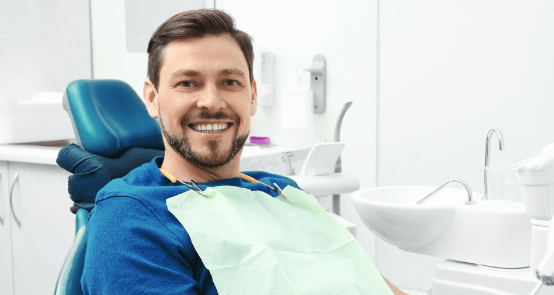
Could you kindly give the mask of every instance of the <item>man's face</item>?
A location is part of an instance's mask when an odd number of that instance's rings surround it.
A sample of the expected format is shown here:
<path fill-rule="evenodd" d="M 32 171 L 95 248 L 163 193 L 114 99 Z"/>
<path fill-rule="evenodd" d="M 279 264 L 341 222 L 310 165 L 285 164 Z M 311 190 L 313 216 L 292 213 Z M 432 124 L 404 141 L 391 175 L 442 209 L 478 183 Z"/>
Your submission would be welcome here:
<path fill-rule="evenodd" d="M 194 165 L 205 167 L 217 167 L 228 163 L 242 148 L 249 132 L 251 117 L 256 113 L 256 84 L 250 84 L 247 62 L 237 42 L 227 35 L 191 38 L 182 41 L 173 41 L 166 46 L 164 53 L 164 60 L 160 73 L 159 85 L 157 93 L 157 111 L 148 110 L 152 117 L 159 117 L 166 144 Z"/>

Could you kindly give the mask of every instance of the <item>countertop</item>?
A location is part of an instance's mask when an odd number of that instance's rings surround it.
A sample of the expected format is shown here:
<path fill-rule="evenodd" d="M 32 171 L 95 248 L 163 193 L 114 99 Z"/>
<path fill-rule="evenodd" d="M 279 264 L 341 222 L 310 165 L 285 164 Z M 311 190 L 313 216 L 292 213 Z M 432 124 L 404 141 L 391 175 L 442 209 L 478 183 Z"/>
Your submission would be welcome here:
<path fill-rule="evenodd" d="M 288 155 L 292 163 L 293 162 L 303 161 L 307 156 L 309 148 L 288 149 L 277 146 L 264 147 L 256 146 L 245 146 L 241 158 L 241 168 L 245 168 L 245 170 L 264 170 L 266 161 L 259 161 L 263 159 L 273 158 L 273 165 L 276 161 L 285 165 L 285 163 L 282 159 L 284 155 Z M 0 160 L 7 161 L 21 162 L 41 164 L 56 165 L 56 159 L 60 150 L 65 144 L 61 146 L 43 146 L 20 144 L 6 144 L 0 146 Z"/>
<path fill-rule="evenodd" d="M 27 145 L 14 145 L 8 144 L 6 145 L 0 145 L 0 160 L 5 161 L 21 162 L 53 165 L 57 165 L 56 160 L 58 153 L 62 147 L 41 146 Z"/>

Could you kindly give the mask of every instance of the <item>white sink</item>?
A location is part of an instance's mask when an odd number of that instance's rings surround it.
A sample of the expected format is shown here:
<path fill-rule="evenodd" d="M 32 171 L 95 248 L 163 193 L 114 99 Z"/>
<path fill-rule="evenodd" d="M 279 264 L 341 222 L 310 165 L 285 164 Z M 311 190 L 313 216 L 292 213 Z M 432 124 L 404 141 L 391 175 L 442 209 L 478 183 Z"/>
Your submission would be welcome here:
<path fill-rule="evenodd" d="M 523 203 L 481 201 L 481 194 L 473 193 L 474 206 L 465 204 L 467 193 L 464 189 L 446 188 L 432 196 L 425 204 L 416 205 L 418 201 L 436 189 L 436 187 L 410 186 L 398 186 L 394 187 L 380 187 L 361 190 L 352 193 L 351 199 L 364 224 L 381 239 L 406 251 L 488 266 L 504 268 L 521 268 L 530 266 L 530 251 L 531 229 L 530 218 L 527 214 Z"/>

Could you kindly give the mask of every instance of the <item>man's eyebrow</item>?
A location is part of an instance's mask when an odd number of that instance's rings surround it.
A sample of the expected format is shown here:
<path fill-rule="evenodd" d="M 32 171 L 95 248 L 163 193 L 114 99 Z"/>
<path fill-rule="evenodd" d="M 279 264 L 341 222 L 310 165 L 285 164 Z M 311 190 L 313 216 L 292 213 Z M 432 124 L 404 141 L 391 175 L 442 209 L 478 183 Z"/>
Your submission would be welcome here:
<path fill-rule="evenodd" d="M 174 72 L 171 76 L 172 80 L 177 80 L 181 78 L 192 77 L 196 77 L 200 76 L 200 73 L 198 71 L 190 70 L 181 70 Z"/>
<path fill-rule="evenodd" d="M 219 72 L 219 75 L 224 76 L 237 76 L 243 78 L 247 77 L 246 76 L 243 71 L 240 70 L 236 68 L 232 68 L 228 69 L 224 69 Z"/>

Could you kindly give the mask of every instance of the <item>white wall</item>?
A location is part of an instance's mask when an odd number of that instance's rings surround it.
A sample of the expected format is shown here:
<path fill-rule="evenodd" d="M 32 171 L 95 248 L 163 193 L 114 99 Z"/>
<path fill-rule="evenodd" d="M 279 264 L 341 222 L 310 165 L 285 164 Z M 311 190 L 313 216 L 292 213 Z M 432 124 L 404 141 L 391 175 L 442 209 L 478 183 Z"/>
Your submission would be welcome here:
<path fill-rule="evenodd" d="M 438 186 L 453 178 L 460 178 L 468 182 L 474 191 L 483 192 L 483 172 L 486 134 L 491 127 L 498 127 L 504 135 L 505 151 L 499 151 L 496 136 L 492 140 L 491 165 L 509 165 L 539 153 L 542 147 L 554 141 L 554 1 L 476 1 L 390 0 L 379 2 L 378 135 L 378 165 L 377 182 L 378 186 L 399 185 L 425 185 Z M 437 259 L 403 252 L 379 240 L 377 244 L 377 265 L 383 274 L 401 287 L 416 287 L 423 289 L 430 285 Z"/>
<path fill-rule="evenodd" d="M 146 52 L 142 53 L 130 52 L 126 51 L 125 32 L 125 0 L 114 1 L 106 0 L 91 0 L 92 49 L 93 59 L 93 78 L 98 79 L 117 79 L 122 80 L 130 84 L 141 97 L 143 84 L 146 78 L 147 64 L 147 56 Z"/>
<path fill-rule="evenodd" d="M 49 91 L 62 93 L 70 82 L 77 79 L 91 79 L 91 67 L 89 5 L 88 0 L 64 1 L 57 0 L 53 1 L 25 0 L 23 1 L 0 1 L 0 101 L 6 98 L 14 100 L 28 100 L 37 92 Z M 3 109 L 0 114 L 7 110 Z"/>
<path fill-rule="evenodd" d="M 148 59 L 145 47 L 144 52 L 127 52 L 126 43 L 125 0 L 90 0 L 91 4 L 92 46 L 93 64 L 93 79 L 117 79 L 122 80 L 130 84 L 141 97 L 144 82 L 147 76 L 147 61 Z M 213 7 L 213 0 L 204 0 L 206 7 Z"/>
<path fill-rule="evenodd" d="M 310 67 L 313 56 L 318 53 L 325 54 L 327 61 L 327 109 L 325 114 L 312 117 L 315 123 L 314 137 L 332 142 L 335 123 L 344 103 L 354 102 L 343 121 L 341 140 L 347 143 L 342 155 L 343 171 L 359 176 L 362 188 L 375 186 L 376 148 L 376 58 L 377 9 L 375 0 L 367 1 L 358 0 L 347 2 L 329 1 L 291 1 L 217 0 L 217 8 L 227 11 L 236 19 L 237 27 L 254 37 L 256 48 L 265 47 L 276 55 L 276 93 L 278 97 L 282 89 L 290 83 L 288 64 L 295 63 Z M 91 0 L 94 78 L 101 79 L 113 78 L 126 81 L 142 96 L 142 86 L 146 77 L 147 53 L 128 53 L 125 44 L 125 0 Z M 265 134 L 276 138 L 280 136 L 280 106 L 278 98 L 275 107 L 258 107 L 252 134 Z M 371 259 L 375 258 L 375 236 L 363 226 L 350 201 L 349 195 L 343 195 L 341 203 L 343 217 L 358 224 L 358 238 Z M 302 84 L 309 88 L 309 73 L 305 72 L 302 78 Z"/>

